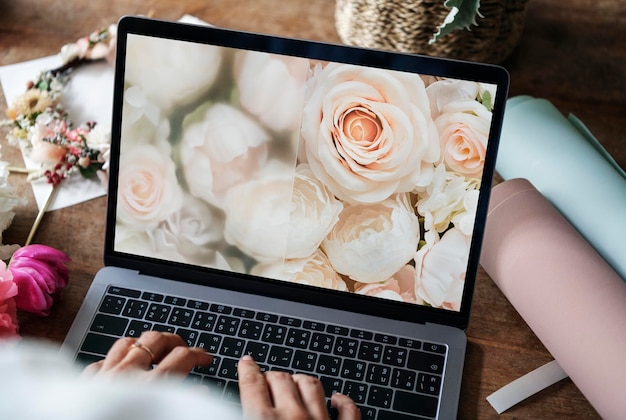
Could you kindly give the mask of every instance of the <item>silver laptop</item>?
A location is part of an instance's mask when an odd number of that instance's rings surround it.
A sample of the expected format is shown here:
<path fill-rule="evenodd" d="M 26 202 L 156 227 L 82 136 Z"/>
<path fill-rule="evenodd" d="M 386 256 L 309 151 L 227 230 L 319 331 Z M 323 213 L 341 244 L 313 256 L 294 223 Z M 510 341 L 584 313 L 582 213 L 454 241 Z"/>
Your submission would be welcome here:
<path fill-rule="evenodd" d="M 465 330 L 468 321 L 508 83 L 507 71 L 496 66 L 370 50 L 126 16 L 119 21 L 104 267 L 96 275 L 64 343 L 81 364 L 101 359 L 119 336 L 136 336 L 149 329 L 179 333 L 189 345 L 203 347 L 216 356 L 212 366 L 194 369 L 187 379 L 213 385 L 208 389 L 230 403 L 238 404 L 236 365 L 240 356 L 250 353 L 262 368 L 306 373 L 320 377 L 328 397 L 336 390 L 354 398 L 365 419 L 456 418 L 466 346 Z"/>

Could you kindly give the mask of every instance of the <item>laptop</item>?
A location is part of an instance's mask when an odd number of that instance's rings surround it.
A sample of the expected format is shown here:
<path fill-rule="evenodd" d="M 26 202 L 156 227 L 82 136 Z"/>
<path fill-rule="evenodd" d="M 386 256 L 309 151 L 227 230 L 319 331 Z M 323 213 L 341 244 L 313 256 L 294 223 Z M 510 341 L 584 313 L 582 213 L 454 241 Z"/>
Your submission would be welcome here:
<path fill-rule="evenodd" d="M 209 390 L 233 405 L 238 403 L 236 364 L 244 354 L 251 354 L 262 368 L 305 373 L 319 377 L 328 396 L 337 391 L 353 397 L 365 419 L 455 418 L 457 414 L 469 316 L 508 85 L 508 72 L 497 66 L 373 50 L 136 17 L 122 17 L 118 26 L 104 265 L 93 281 L 63 345 L 82 364 L 102 359 L 117 337 L 138 336 L 147 329 L 179 333 L 189 345 L 203 347 L 215 356 L 212 366 L 193 369 L 187 380 L 212 385 Z"/>

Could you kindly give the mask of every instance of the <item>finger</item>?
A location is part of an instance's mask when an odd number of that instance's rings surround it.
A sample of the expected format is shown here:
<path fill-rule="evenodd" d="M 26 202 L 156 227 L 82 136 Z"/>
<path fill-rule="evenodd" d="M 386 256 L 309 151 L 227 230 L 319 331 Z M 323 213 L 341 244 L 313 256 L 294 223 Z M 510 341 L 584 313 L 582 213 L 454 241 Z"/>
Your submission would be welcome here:
<path fill-rule="evenodd" d="M 87 376 L 94 375 L 100 371 L 104 362 L 104 360 L 105 359 L 86 365 L 81 374 L 81 376 Z"/>
<path fill-rule="evenodd" d="M 312 376 L 301 374 L 293 374 L 293 380 L 297 387 L 300 396 L 306 410 L 312 419 L 328 419 L 328 412 L 326 407 L 324 390 L 320 381 L 316 378 Z"/>
<path fill-rule="evenodd" d="M 251 356 L 246 355 L 238 361 L 238 379 L 240 396 L 244 418 L 269 418 L 273 409 L 269 388 L 265 378 L 259 367 L 254 361 Z"/>
<path fill-rule="evenodd" d="M 172 374 L 187 375 L 195 366 L 206 366 L 212 363 L 213 357 L 203 349 L 197 348 L 191 348 L 184 346 L 177 346 L 170 351 L 156 366 L 150 373 L 152 376 L 158 376 Z"/>
<path fill-rule="evenodd" d="M 331 404 L 338 412 L 338 420 L 361 420 L 361 413 L 360 411 L 352 399 L 345 395 L 338 393 L 336 393 L 331 396 Z"/>
<path fill-rule="evenodd" d="M 141 348 L 131 347 L 127 353 L 126 357 L 121 361 L 118 367 L 123 368 L 127 366 L 142 366 L 146 369 L 150 368 L 153 364 L 157 364 L 175 348 L 179 346 L 187 347 L 186 342 L 179 336 L 174 334 L 155 331 L 144 331 L 136 342 L 141 344 Z M 147 352 L 146 348 L 151 350 Z"/>
<path fill-rule="evenodd" d="M 131 347 L 137 340 L 129 336 L 116 340 L 110 349 L 105 357 L 101 366 L 101 371 L 106 371 L 118 365 L 127 355 Z"/>
<path fill-rule="evenodd" d="M 277 371 L 267 371 L 264 374 L 269 387 L 270 393 L 274 406 L 278 412 L 285 413 L 302 413 L 303 409 L 303 404 L 297 387 L 291 375 L 285 372 Z"/>

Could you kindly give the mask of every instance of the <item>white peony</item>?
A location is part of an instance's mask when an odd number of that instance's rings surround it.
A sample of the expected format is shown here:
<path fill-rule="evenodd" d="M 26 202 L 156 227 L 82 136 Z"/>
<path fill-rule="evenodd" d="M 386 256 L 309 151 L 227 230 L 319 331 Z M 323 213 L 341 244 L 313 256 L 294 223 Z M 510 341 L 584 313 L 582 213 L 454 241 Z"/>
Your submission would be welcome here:
<path fill-rule="evenodd" d="M 256 265 L 252 270 L 251 274 L 259 276 L 277 279 L 302 284 L 330 289 L 342 291 L 348 291 L 346 283 L 333 269 L 327 257 L 321 250 L 317 250 L 313 255 L 305 258 L 293 259 Z"/>
<path fill-rule="evenodd" d="M 150 101 L 168 113 L 173 106 L 181 105 L 190 103 L 204 95 L 213 84 L 221 69 L 222 51 L 221 47 L 160 38 L 151 38 L 139 35 L 128 35 L 125 72 L 125 80 L 128 84 L 141 87 Z"/>
<path fill-rule="evenodd" d="M 418 193 L 417 212 L 425 218 L 424 226 L 425 230 L 433 229 L 440 233 L 449 228 L 454 219 L 458 224 L 463 224 L 463 229 L 466 234 L 470 234 L 473 227 L 473 218 L 475 214 L 478 195 L 478 181 L 469 180 L 464 177 L 446 170 L 445 165 L 439 165 L 436 169 L 432 182 L 426 187 L 417 189 Z M 465 219 L 467 215 L 471 220 Z"/>
<path fill-rule="evenodd" d="M 418 302 L 415 295 L 415 268 L 408 264 L 403 267 L 389 279 L 381 283 L 356 283 L 355 288 L 355 293 L 370 296 L 391 300 L 410 303 L 423 303 L 421 300 Z"/>
<path fill-rule="evenodd" d="M 237 246 L 240 250 L 259 261 L 269 261 L 283 258 L 286 254 L 290 224 L 289 219 L 292 205 L 294 168 L 280 164 L 267 166 L 260 177 L 238 185 L 232 188 L 225 197 L 223 209 L 226 215 L 225 230 L 224 234 L 226 240 L 229 244 Z"/>
<path fill-rule="evenodd" d="M 339 214 L 343 208 L 343 204 L 335 198 L 321 182 L 315 178 L 308 164 L 301 164 L 297 167 L 293 187 L 293 193 L 286 258 L 301 258 L 311 255 L 320 245 L 322 241 L 339 219 Z"/>
<path fill-rule="evenodd" d="M 180 154 L 184 175 L 190 191 L 193 195 L 221 208 L 225 195 L 235 185 L 251 180 L 267 162 L 269 135 L 253 120 L 237 109 L 229 105 L 207 103 L 185 118 Z"/>
<path fill-rule="evenodd" d="M 0 259 L 4 260 L 8 260 L 16 249 L 19 248 L 19 245 L 4 245 L 2 241 L 2 234 L 11 224 L 15 215 L 13 209 L 17 206 L 26 204 L 26 200 L 18 196 L 15 187 L 8 182 L 9 172 L 8 168 L 9 164 L 3 161 L 0 161 Z"/>
<path fill-rule="evenodd" d="M 451 228 L 440 239 L 437 233 L 430 231 L 425 234 L 426 243 L 415 255 L 416 282 L 415 294 L 433 307 L 449 309 L 458 311 L 460 308 L 470 248 L 471 238 L 456 228 Z"/>
<path fill-rule="evenodd" d="M 370 205 L 352 205 L 345 207 L 333 229 L 321 244 L 336 271 L 362 283 L 373 283 L 387 280 L 410 260 L 416 251 L 420 236 L 420 227 L 418 219 L 411 205 L 407 194 L 398 194 L 378 204 Z"/>
<path fill-rule="evenodd" d="M 257 117 L 263 125 L 275 131 L 296 130 L 300 127 L 305 84 L 310 68 L 308 59 L 297 57 L 283 56 L 253 51 L 247 52 L 238 52 L 235 61 L 235 78 L 242 107 L 251 114 Z"/>
<path fill-rule="evenodd" d="M 303 116 L 302 133 L 305 160 L 311 165 L 312 172 L 339 198 L 352 203 L 375 203 L 386 199 L 395 193 L 411 191 L 415 185 L 425 183 L 421 179 L 425 171 L 440 159 L 440 148 L 435 127 L 430 115 L 430 106 L 423 81 L 418 75 L 378 69 L 331 63 L 322 69 L 318 67 L 311 79 Z"/>

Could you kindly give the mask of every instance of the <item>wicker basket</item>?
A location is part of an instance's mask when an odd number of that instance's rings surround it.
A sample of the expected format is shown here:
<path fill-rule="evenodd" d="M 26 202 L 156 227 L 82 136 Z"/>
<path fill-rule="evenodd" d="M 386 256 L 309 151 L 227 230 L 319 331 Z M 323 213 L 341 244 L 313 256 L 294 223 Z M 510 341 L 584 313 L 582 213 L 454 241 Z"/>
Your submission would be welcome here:
<path fill-rule="evenodd" d="M 335 19 L 338 34 L 344 43 L 363 47 L 392 50 L 404 52 L 492 63 L 500 63 L 508 57 L 519 41 L 524 25 L 527 0 L 481 0 L 479 12 L 483 17 L 477 16 L 477 26 L 472 26 L 470 30 L 457 30 L 441 38 L 433 44 L 428 43 L 439 25 L 443 22 L 449 11 L 443 4 L 443 0 L 336 0 Z"/>

